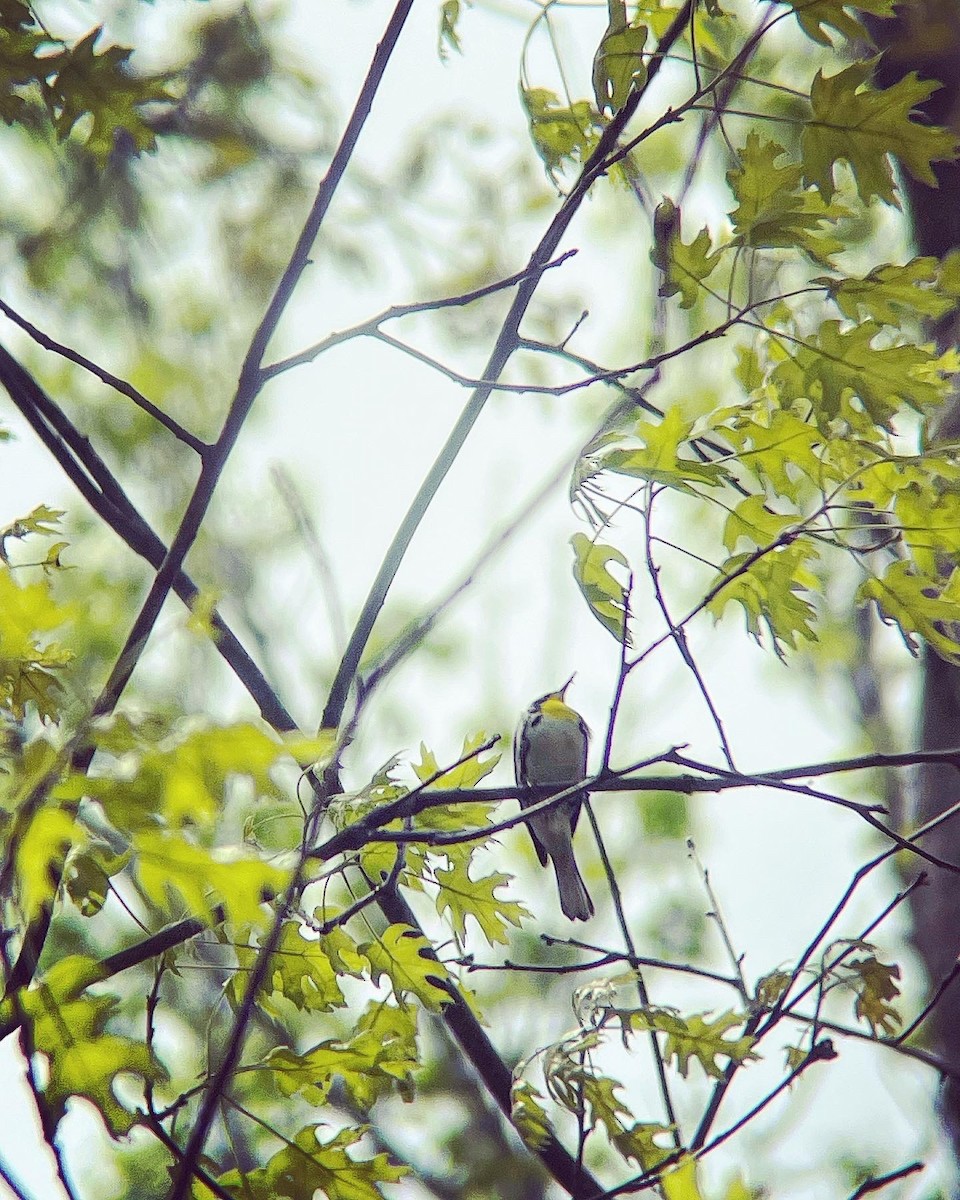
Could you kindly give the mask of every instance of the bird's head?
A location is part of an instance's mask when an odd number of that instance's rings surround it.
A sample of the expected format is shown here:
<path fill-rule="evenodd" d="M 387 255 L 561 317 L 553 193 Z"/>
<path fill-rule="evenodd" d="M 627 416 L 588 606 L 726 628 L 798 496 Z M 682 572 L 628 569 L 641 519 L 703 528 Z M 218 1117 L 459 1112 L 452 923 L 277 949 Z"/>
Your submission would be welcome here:
<path fill-rule="evenodd" d="M 565 702 L 565 693 L 576 675 L 572 675 L 560 689 L 546 694 L 537 701 L 535 706 L 545 715 L 560 720 L 580 721 L 579 715 Z"/>

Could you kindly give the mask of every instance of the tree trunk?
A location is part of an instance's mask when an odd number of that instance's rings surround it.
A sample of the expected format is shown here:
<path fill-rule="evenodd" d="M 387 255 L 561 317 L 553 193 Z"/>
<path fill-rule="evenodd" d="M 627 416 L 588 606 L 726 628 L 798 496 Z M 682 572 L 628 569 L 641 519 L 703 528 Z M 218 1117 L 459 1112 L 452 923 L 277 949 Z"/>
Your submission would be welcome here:
<path fill-rule="evenodd" d="M 960 132 L 960 6 L 956 0 L 921 0 L 892 21 L 872 22 L 872 32 L 885 52 L 877 73 L 878 86 L 888 87 L 913 70 L 923 79 L 936 79 L 942 86 L 922 107 L 928 121 Z M 949 976 L 960 956 L 960 881 L 956 875 L 934 868 L 929 871 L 929 885 L 913 892 L 914 941 L 929 974 L 931 994 Z M 960 246 L 960 167 L 955 163 L 936 163 L 937 189 L 903 177 L 918 254 L 942 256 Z M 923 658 L 923 681 L 920 738 L 924 749 L 943 749 L 960 745 L 960 670 L 925 648 Z M 909 825 L 916 827 L 960 800 L 960 772 L 947 766 L 925 766 L 917 774 Z M 929 1041 L 945 1062 L 960 1072 L 960 982 L 957 978 L 945 992 L 930 1017 L 927 1030 Z M 960 1079 L 948 1080 L 941 1097 L 941 1119 L 960 1163 Z M 949 861 L 960 863 L 960 818 L 947 822 L 923 840 L 926 848 Z M 960 397 L 956 397 L 928 433 L 930 440 L 953 440 L 960 436 Z M 943 349 L 957 341 L 957 319 L 953 316 L 932 331 Z"/>

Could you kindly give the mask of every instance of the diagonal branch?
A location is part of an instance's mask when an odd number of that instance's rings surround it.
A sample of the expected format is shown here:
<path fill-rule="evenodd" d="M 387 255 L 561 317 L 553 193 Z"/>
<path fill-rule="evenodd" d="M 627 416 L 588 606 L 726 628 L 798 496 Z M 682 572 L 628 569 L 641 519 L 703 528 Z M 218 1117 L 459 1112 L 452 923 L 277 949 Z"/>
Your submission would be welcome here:
<path fill-rule="evenodd" d="M 133 504 L 121 486 L 92 446 L 30 374 L 4 347 L 0 344 L 0 380 L 18 409 L 90 506 L 135 552 L 157 570 L 165 558 L 167 547 Z M 216 648 L 259 707 L 262 717 L 278 732 L 288 732 L 296 729 L 296 723 L 254 661 L 219 613 L 215 611 L 210 616 Z M 175 578 L 172 590 L 191 608 L 199 596 L 199 589 L 182 569 Z"/>
<path fill-rule="evenodd" d="M 119 393 L 132 400 L 134 404 L 149 415 L 202 458 L 208 445 L 191 433 L 147 398 L 127 381 L 114 375 L 89 359 L 45 334 L 0 298 L 0 310 L 42 347 L 80 366 Z"/>
<path fill-rule="evenodd" d="M 650 59 L 645 87 L 634 91 L 620 112 L 609 122 L 578 178 L 531 255 L 481 377 L 483 382 L 474 390 L 401 523 L 372 584 L 332 684 L 320 726 L 334 729 L 339 725 L 365 648 L 407 549 L 427 511 L 470 434 L 509 359 L 520 344 L 519 327 L 538 286 L 542 273 L 547 269 L 563 237 L 593 183 L 607 171 L 620 138 L 674 43 L 681 36 L 693 6 L 693 0 L 685 1 Z"/>

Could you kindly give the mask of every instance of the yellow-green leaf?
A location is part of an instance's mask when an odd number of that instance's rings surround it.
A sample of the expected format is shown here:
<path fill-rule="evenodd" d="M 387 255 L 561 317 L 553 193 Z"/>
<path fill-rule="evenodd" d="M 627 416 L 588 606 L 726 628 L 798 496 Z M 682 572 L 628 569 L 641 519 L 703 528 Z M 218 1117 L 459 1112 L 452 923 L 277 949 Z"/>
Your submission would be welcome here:
<path fill-rule="evenodd" d="M 465 936 L 467 918 L 473 918 L 490 945 L 509 942 L 509 927 L 519 927 L 524 919 L 531 915 L 524 905 L 494 895 L 497 889 L 509 884 L 511 876 L 499 872 L 484 876 L 476 880 L 470 878 L 468 863 L 454 862 L 449 869 L 438 868 L 433 872 L 439 889 L 436 901 L 437 912 L 442 916 L 446 915 L 452 926 L 456 937 L 461 941 Z"/>
<path fill-rule="evenodd" d="M 541 1102 L 544 1098 L 527 1080 L 514 1078 L 511 1090 L 511 1120 L 525 1144 L 535 1150 L 540 1149 L 550 1142 L 554 1136 L 554 1131 Z"/>
<path fill-rule="evenodd" d="M 447 970 L 439 961 L 426 955 L 432 950 L 430 942 L 421 934 L 402 924 L 395 924 L 388 927 L 376 941 L 366 942 L 358 948 L 369 961 L 372 979 L 376 982 L 386 978 L 400 1004 L 410 995 L 414 995 L 430 1010 L 439 1011 L 451 998 L 442 985 L 449 977 Z"/>
<path fill-rule="evenodd" d="M 703 1200 L 697 1177 L 697 1159 L 692 1155 L 684 1155 L 676 1166 L 672 1166 L 662 1176 L 660 1182 L 664 1200 Z"/>
<path fill-rule="evenodd" d="M 646 79 L 647 71 L 642 55 L 648 35 L 647 25 L 622 23 L 618 20 L 610 23 L 595 54 L 593 72 L 593 87 L 598 110 L 602 112 L 607 110 L 615 114 L 623 107 L 634 89 L 642 86 Z"/>
<path fill-rule="evenodd" d="M 667 297 L 679 294 L 681 308 L 692 308 L 701 293 L 701 284 L 714 270 L 720 262 L 720 251 L 712 251 L 711 237 L 707 229 L 701 229 L 691 243 L 683 243 L 681 233 L 681 216 L 679 208 L 669 199 L 664 199 L 655 211 L 654 246 L 650 253 L 651 260 L 664 275 L 657 295 Z"/>
<path fill-rule="evenodd" d="M 573 574 L 583 595 L 595 617 L 618 641 L 630 643 L 629 634 L 625 629 L 626 611 L 626 587 L 608 570 L 608 564 L 612 562 L 629 572 L 629 563 L 623 554 L 615 548 L 593 541 L 582 533 L 575 533 L 571 539 L 574 555 Z"/>
<path fill-rule="evenodd" d="M 681 455 L 681 447 L 689 446 L 694 422 L 684 418 L 678 406 L 672 406 L 659 421 L 640 420 L 635 424 L 628 442 L 605 450 L 599 460 L 603 469 L 671 487 L 687 494 L 698 494 L 695 485 L 718 486 L 728 478 L 728 469 L 721 463 L 703 461 Z"/>

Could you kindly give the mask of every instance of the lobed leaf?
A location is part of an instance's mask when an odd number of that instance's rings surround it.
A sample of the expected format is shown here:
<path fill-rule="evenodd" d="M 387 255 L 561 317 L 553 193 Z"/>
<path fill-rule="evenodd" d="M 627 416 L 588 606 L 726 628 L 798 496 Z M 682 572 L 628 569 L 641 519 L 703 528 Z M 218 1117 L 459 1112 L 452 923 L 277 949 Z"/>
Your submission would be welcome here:
<path fill-rule="evenodd" d="M 898 0 L 777 0 L 778 3 L 787 4 L 793 9 L 800 26 L 808 37 L 826 46 L 833 45 L 827 29 L 833 29 L 844 39 L 851 42 L 863 41 L 873 45 L 869 30 L 855 13 L 859 11 L 880 17 L 893 17 Z"/>
<path fill-rule="evenodd" d="M 822 227 L 834 222 L 847 211 L 838 205 L 826 203 L 820 193 L 803 187 L 803 169 L 800 163 L 779 161 L 788 153 L 783 146 L 771 141 L 764 141 L 758 133 L 751 132 L 738 155 L 738 166 L 727 173 L 727 180 L 739 204 L 730 214 L 735 244 L 753 248 L 798 248 L 817 261 L 824 262 L 844 247 L 844 243 Z"/>
<path fill-rule="evenodd" d="M 921 123 L 913 118 L 917 107 L 941 86 L 934 81 L 922 80 L 912 71 L 891 87 L 880 91 L 868 84 L 876 61 L 856 62 L 829 78 L 818 70 L 810 93 L 812 113 L 801 134 L 804 180 L 815 185 L 828 203 L 835 192 L 834 169 L 837 162 L 846 161 L 851 168 L 860 197 L 867 205 L 875 196 L 888 203 L 897 204 L 891 158 L 893 154 L 907 172 L 922 183 L 937 186 L 931 162 L 956 158 L 958 144 L 955 135 L 946 129 Z"/>
<path fill-rule="evenodd" d="M 365 1112 L 376 1100 L 394 1092 L 408 1081 L 419 1065 L 415 1017 L 406 1009 L 376 1002 L 362 1014 L 352 1037 L 326 1040 L 301 1053 L 283 1046 L 272 1050 L 258 1069 L 269 1071 L 282 1095 L 289 1096 L 299 1095 L 308 1103 L 318 1107 L 326 1103 L 335 1080 L 339 1079 L 355 1104 Z"/>
<path fill-rule="evenodd" d="M 473 881 L 470 877 L 467 863 L 454 862 L 448 869 L 435 868 L 434 875 L 439 890 L 436 899 L 437 913 L 448 918 L 459 941 L 465 937 L 467 919 L 472 918 L 490 945 L 509 942 L 510 926 L 519 927 L 524 919 L 531 916 L 527 908 L 520 903 L 495 896 L 496 889 L 510 884 L 511 876 L 497 871 Z"/>
<path fill-rule="evenodd" d="M 621 445 L 604 450 L 598 460 L 602 469 L 666 486 L 691 495 L 698 494 L 697 486 L 718 486 L 728 479 L 729 473 L 726 465 L 681 456 L 681 447 L 689 445 L 695 422 L 684 418 L 678 406 L 672 406 L 660 421 L 642 420 L 635 422 L 629 440 L 639 442 L 641 446 Z"/>
<path fill-rule="evenodd" d="M 721 576 L 711 587 L 722 585 L 706 607 L 717 619 L 731 603 L 739 603 L 745 614 L 748 632 L 760 643 L 764 628 L 770 633 L 776 653 L 781 655 L 784 647 L 796 649 L 799 640 L 817 641 L 815 629 L 816 611 L 806 596 L 820 589 L 820 582 L 807 565 L 819 557 L 817 548 L 807 540 L 799 539 L 763 554 L 758 553 L 735 555 L 724 563 Z"/>
<path fill-rule="evenodd" d="M 888 623 L 895 623 L 900 629 L 908 648 L 916 655 L 919 651 L 914 635 L 921 637 L 935 652 L 948 661 L 960 664 L 960 568 L 955 568 L 945 581 L 938 576 L 931 577 L 919 571 L 915 563 L 904 560 L 898 560 L 891 563 L 883 575 L 870 577 L 860 585 L 856 598 L 859 604 L 874 603 L 881 618 Z"/>
<path fill-rule="evenodd" d="M 539 1150 L 549 1143 L 555 1135 L 545 1109 L 540 1102 L 544 1097 L 529 1082 L 523 1079 L 514 1078 L 511 1088 L 511 1120 L 525 1144 L 534 1150 Z"/>
<path fill-rule="evenodd" d="M 681 308 L 691 308 L 700 296 L 702 282 L 714 271 L 720 260 L 720 251 L 711 251 L 712 242 L 708 229 L 702 228 L 691 243 L 683 243 L 681 233 L 681 212 L 668 197 L 657 206 L 654 222 L 654 244 L 650 254 L 651 260 L 664 276 L 657 294 L 664 298 L 679 294 Z"/>
<path fill-rule="evenodd" d="M 623 554 L 617 549 L 592 540 L 582 533 L 575 533 L 571 539 L 574 555 L 573 573 L 582 594 L 594 616 L 620 642 L 630 643 L 629 633 L 626 628 L 626 587 L 607 569 L 610 562 L 629 570 L 629 563 Z"/>
<path fill-rule="evenodd" d="M 436 958 L 426 956 L 432 949 L 430 942 L 421 934 L 403 924 L 395 924 L 388 927 L 376 940 L 360 945 L 359 950 L 369 960 L 372 980 L 376 983 L 385 976 L 399 1004 L 403 1005 L 405 996 L 415 995 L 428 1010 L 438 1012 L 450 999 L 450 995 L 442 985 L 449 977 L 447 970 Z"/>
<path fill-rule="evenodd" d="M 367 1127 L 345 1128 L 325 1142 L 320 1141 L 321 1125 L 306 1125 L 261 1167 L 250 1171 L 232 1170 L 220 1176 L 217 1181 L 223 1189 L 233 1190 L 245 1200 L 275 1200 L 279 1195 L 292 1200 L 313 1200 L 318 1191 L 329 1200 L 382 1200 L 381 1185 L 396 1183 L 408 1174 L 409 1167 L 392 1165 L 387 1154 L 379 1153 L 368 1159 L 354 1159 L 346 1152 L 363 1138 Z"/>
<path fill-rule="evenodd" d="M 902 1018 L 890 1002 L 900 995 L 900 988 L 897 982 L 901 974 L 899 965 L 882 963 L 874 954 L 862 959 L 846 961 L 844 965 L 857 975 L 855 1012 L 857 1017 L 867 1021 L 875 1035 L 882 1033 L 893 1035 L 897 1026 L 902 1024 Z"/>
<path fill-rule="evenodd" d="M 902 265 L 880 264 L 862 277 L 817 277 L 810 282 L 824 286 L 828 294 L 848 319 L 855 321 L 868 317 L 882 324 L 898 326 L 905 316 L 923 316 L 939 319 L 956 306 L 956 298 L 940 289 L 940 265 L 937 259 L 930 257 L 917 257 Z"/>

